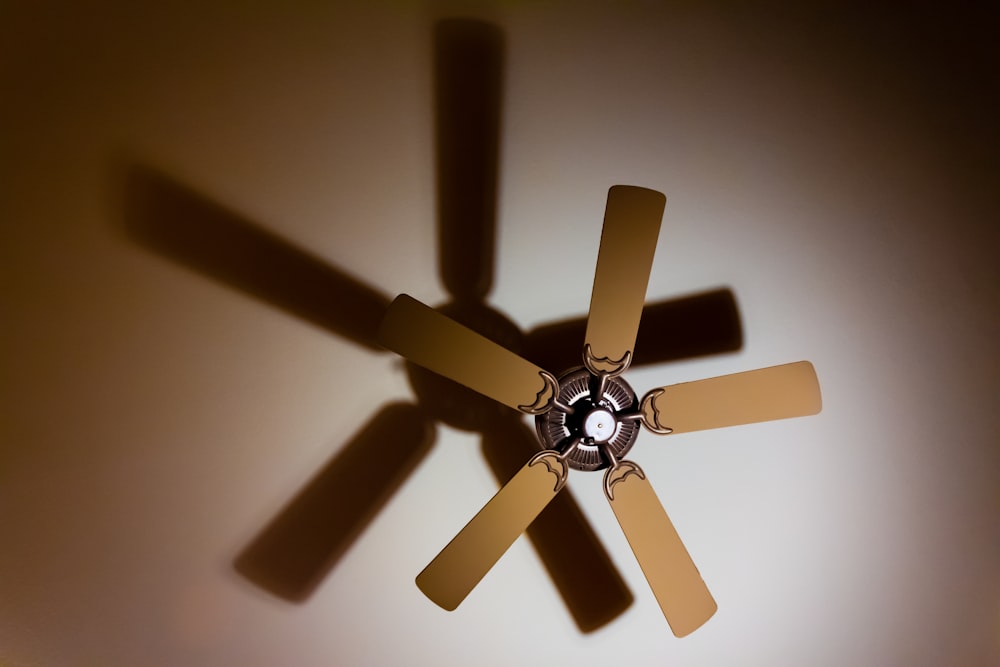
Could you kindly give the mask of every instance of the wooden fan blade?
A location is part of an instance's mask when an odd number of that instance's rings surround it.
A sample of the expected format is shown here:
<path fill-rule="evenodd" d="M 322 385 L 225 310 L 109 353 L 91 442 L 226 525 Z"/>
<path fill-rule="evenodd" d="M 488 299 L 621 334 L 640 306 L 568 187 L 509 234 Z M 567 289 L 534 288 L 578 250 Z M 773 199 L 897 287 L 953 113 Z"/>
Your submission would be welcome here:
<path fill-rule="evenodd" d="M 622 461 L 606 472 L 604 480 L 605 493 L 622 529 L 672 631 L 678 637 L 686 636 L 705 623 L 717 611 L 717 605 L 679 536 L 640 467 L 631 461 Z"/>
<path fill-rule="evenodd" d="M 556 496 L 527 528 L 526 534 L 579 629 L 584 633 L 591 633 L 606 625 L 626 611 L 633 601 L 633 595 L 574 497 L 571 489 L 566 489 Z M 501 484 L 512 478 L 529 458 L 540 451 L 540 444 L 534 428 L 529 428 L 515 413 L 508 419 L 500 420 L 483 430 L 482 452 L 494 475 Z"/>
<path fill-rule="evenodd" d="M 446 610 L 454 610 L 564 486 L 568 473 L 568 466 L 556 452 L 547 450 L 538 453 L 501 489 L 416 578 L 416 584 L 427 597 Z"/>
<path fill-rule="evenodd" d="M 379 342 L 412 362 L 466 386 L 499 402 L 528 414 L 540 414 L 550 409 L 558 391 L 557 381 L 551 374 L 501 346 L 405 294 L 401 294 L 388 306 L 378 333 Z"/>
<path fill-rule="evenodd" d="M 606 210 L 585 338 L 585 363 L 592 372 L 620 373 L 628 366 L 633 352 L 666 199 L 662 193 L 640 187 L 616 185 L 609 190 Z"/>
<path fill-rule="evenodd" d="M 810 415 L 820 412 L 822 407 L 820 388 L 813 364 L 807 361 L 792 363 L 664 387 L 649 391 L 642 401 L 643 423 L 655 433 L 680 433 Z"/>

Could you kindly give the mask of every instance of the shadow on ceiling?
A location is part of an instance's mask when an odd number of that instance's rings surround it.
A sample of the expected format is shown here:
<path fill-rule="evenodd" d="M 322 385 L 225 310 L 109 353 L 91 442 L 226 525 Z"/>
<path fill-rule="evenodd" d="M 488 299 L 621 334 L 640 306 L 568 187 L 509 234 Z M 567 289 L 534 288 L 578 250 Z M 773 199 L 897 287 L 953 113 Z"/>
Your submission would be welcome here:
<path fill-rule="evenodd" d="M 407 363 L 416 400 L 377 407 L 370 418 L 240 552 L 233 565 L 245 578 L 283 599 L 300 602 L 307 600 L 434 445 L 436 421 L 480 434 L 483 454 L 499 483 L 506 482 L 540 446 L 522 415 L 447 379 Z M 444 313 L 556 374 L 580 364 L 586 316 L 541 326 L 526 333 L 486 301 L 493 281 L 498 148 L 503 66 L 503 35 L 496 26 L 472 20 L 443 20 L 433 30 L 436 131 L 439 273 L 451 300 L 440 307 Z M 375 353 L 383 353 L 374 336 L 390 297 L 152 167 L 133 163 L 124 182 L 124 234 L 136 244 Z M 632 603 L 632 595 L 570 492 L 564 489 L 531 525 L 527 535 L 581 632 L 592 632 L 617 617 Z M 739 350 L 743 333 L 735 300 L 729 288 L 648 304 L 643 312 L 633 365 L 645 365 Z"/>

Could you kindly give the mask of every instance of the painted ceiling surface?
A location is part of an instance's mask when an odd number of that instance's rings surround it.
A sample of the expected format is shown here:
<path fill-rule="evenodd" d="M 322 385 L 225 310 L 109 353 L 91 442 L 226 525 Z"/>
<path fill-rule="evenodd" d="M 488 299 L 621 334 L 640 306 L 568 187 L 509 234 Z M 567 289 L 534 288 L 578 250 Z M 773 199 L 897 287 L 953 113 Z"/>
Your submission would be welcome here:
<path fill-rule="evenodd" d="M 98 9 L 7 4 L 0 12 L 0 293 L 4 310 L 0 330 L 0 663 L 7 665 L 580 665 L 631 664 L 986 665 L 1000 662 L 1000 473 L 998 263 L 996 20 L 984 10 L 949 15 L 943 7 L 900 15 L 877 9 L 733 10 L 700 3 L 504 3 L 472 10 L 398 3 L 303 3 L 252 9 L 221 3 L 190 9 L 111 2 Z M 439 305 L 463 287 L 446 277 L 476 241 L 439 233 L 446 208 L 469 194 L 440 184 L 442 143 L 460 136 L 461 116 L 441 123 L 441 109 L 464 109 L 474 118 L 495 111 L 495 145 L 471 154 L 492 156 L 497 185 L 475 212 L 493 279 L 474 296 L 530 334 L 586 315 L 607 190 L 618 182 L 653 188 L 667 195 L 637 354 L 628 379 L 637 390 L 804 359 L 815 364 L 824 395 L 820 416 L 660 438 L 643 432 L 630 455 L 646 471 L 718 603 L 716 616 L 684 640 L 672 636 L 600 490 L 600 475 L 574 471 L 568 485 L 577 512 L 519 540 L 455 613 L 436 608 L 414 585 L 414 577 L 498 487 L 494 474 L 523 431 L 515 419 L 498 431 L 424 417 L 404 364 L 371 339 L 385 303 L 399 292 Z M 444 103 L 435 90 L 449 57 L 434 56 L 442 18 L 467 15 L 493 25 L 492 106 L 476 107 L 475 80 Z M 548 347 L 574 365 L 579 348 Z M 461 398 L 461 415 L 483 406 Z"/>

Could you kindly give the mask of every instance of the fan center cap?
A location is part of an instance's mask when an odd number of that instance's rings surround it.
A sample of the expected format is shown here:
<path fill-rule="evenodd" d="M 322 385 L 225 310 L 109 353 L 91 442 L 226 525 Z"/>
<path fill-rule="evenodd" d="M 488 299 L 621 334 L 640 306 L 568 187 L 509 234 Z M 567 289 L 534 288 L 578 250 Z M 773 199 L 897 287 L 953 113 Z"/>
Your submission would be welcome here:
<path fill-rule="evenodd" d="M 614 436 L 617 424 L 617 422 L 613 414 L 607 410 L 600 408 L 591 411 L 586 417 L 584 421 L 583 428 L 584 434 L 596 442 L 606 442 Z"/>

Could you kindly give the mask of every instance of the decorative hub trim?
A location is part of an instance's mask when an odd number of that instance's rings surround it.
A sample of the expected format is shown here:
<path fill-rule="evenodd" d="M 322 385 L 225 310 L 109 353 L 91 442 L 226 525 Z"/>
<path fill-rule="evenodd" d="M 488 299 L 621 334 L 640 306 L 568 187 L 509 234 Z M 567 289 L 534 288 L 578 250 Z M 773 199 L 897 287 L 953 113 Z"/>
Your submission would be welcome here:
<path fill-rule="evenodd" d="M 633 389 L 622 378 L 594 375 L 584 368 L 575 368 L 559 377 L 558 391 L 554 409 L 536 417 L 536 430 L 544 448 L 566 453 L 566 461 L 573 469 L 589 471 L 602 470 L 611 464 L 602 449 L 608 448 L 617 459 L 624 457 L 636 441 L 641 423 L 636 419 L 622 419 L 623 415 L 636 415 L 640 404 Z"/>

